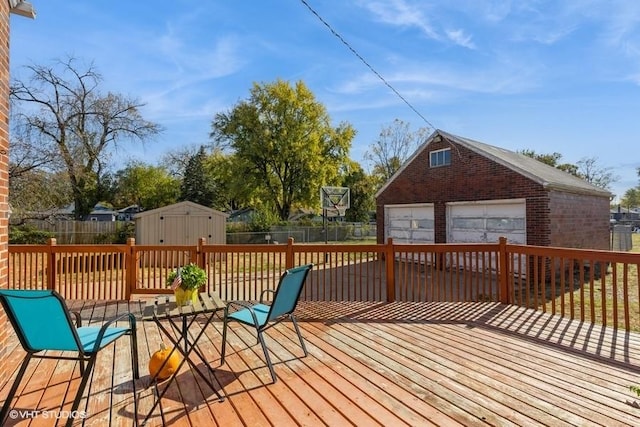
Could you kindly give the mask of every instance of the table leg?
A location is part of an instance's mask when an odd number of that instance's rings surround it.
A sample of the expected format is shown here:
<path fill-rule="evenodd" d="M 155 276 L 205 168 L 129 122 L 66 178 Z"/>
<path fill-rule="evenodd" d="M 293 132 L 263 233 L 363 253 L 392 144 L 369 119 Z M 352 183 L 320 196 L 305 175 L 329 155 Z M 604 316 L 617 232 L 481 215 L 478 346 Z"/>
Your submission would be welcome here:
<path fill-rule="evenodd" d="M 194 316 L 188 323 L 186 316 L 182 316 L 182 329 L 170 318 L 168 319 L 173 328 L 180 331 L 180 337 L 176 340 L 158 319 L 156 323 L 160 329 L 173 345 L 171 352 L 178 351 L 183 355 L 183 359 L 178 366 L 176 370 L 171 376 L 158 396 L 151 409 L 141 424 L 145 425 L 171 384 L 175 379 L 185 362 L 197 373 L 214 392 L 218 396 L 219 402 L 225 399 L 207 377 L 198 369 L 196 364 L 190 358 L 190 353 L 195 352 L 205 366 L 207 366 L 210 372 L 214 374 L 214 371 L 206 361 L 204 357 L 197 347 L 197 342 L 205 332 L 206 328 L 211 322 L 215 316 L 215 312 L 211 316 L 206 317 L 207 320 L 196 337 L 190 341 L 189 327 L 195 320 L 197 316 Z M 180 341 L 184 340 L 184 348 L 181 347 Z"/>

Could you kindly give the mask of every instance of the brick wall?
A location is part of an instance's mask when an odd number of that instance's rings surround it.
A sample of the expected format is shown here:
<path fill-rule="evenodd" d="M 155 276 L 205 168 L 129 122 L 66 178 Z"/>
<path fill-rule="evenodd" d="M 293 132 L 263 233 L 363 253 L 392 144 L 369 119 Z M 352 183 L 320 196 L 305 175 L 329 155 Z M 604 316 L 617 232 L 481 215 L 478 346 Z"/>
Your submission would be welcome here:
<path fill-rule="evenodd" d="M 377 197 L 377 238 L 380 243 L 384 241 L 384 204 L 434 203 L 435 227 L 435 243 L 446 243 L 446 203 L 457 201 L 475 201 L 526 198 L 526 223 L 527 245 L 576 247 L 575 242 L 585 245 L 594 244 L 601 248 L 602 235 L 588 237 L 592 234 L 584 229 L 581 237 L 564 235 L 550 232 L 552 221 L 556 230 L 564 229 L 566 223 L 575 219 L 567 215 L 552 214 L 551 209 L 559 207 L 559 200 L 566 200 L 575 215 L 586 214 L 585 206 L 598 206 L 597 211 L 583 219 L 587 222 L 601 214 L 602 203 L 606 203 L 607 209 L 603 219 L 608 221 L 608 198 L 585 196 L 577 197 L 554 195 L 555 205 L 550 205 L 550 198 L 553 193 L 543 188 L 540 184 L 465 147 L 454 144 L 443 138 L 440 142 L 434 141 L 422 152 L 417 155 L 410 164 L 406 165 L 404 171 Z M 451 166 L 429 168 L 429 151 L 451 148 Z M 605 235 L 608 242 L 608 231 Z"/>
<path fill-rule="evenodd" d="M 8 279 L 8 180 L 9 118 L 9 21 L 9 7 L 7 1 L 0 1 L 0 288 L 7 288 Z M 10 373 L 7 368 L 5 349 L 9 326 L 5 314 L 0 309 L 0 385 L 6 381 Z"/>
<path fill-rule="evenodd" d="M 550 197 L 551 226 L 550 235 L 550 245 L 575 248 L 608 250 L 610 248 L 609 215 L 610 206 L 608 198 L 596 198 L 585 195 L 555 192 Z"/>

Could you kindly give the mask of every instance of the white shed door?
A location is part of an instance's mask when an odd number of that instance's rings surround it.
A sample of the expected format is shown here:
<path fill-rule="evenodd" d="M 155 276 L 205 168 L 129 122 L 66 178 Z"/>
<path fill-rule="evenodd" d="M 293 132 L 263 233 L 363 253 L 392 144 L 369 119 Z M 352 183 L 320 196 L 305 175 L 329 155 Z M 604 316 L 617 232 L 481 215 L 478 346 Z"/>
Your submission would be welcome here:
<path fill-rule="evenodd" d="M 434 211 L 433 204 L 408 204 L 406 205 L 385 205 L 385 240 L 390 237 L 394 239 L 394 243 L 432 243 L 435 241 L 434 234 Z"/>
<path fill-rule="evenodd" d="M 522 199 L 512 199 L 508 200 L 500 200 L 476 202 L 457 202 L 447 204 L 447 243 L 496 243 L 500 237 L 506 237 L 509 243 L 520 244 L 526 244 L 526 201 Z"/>

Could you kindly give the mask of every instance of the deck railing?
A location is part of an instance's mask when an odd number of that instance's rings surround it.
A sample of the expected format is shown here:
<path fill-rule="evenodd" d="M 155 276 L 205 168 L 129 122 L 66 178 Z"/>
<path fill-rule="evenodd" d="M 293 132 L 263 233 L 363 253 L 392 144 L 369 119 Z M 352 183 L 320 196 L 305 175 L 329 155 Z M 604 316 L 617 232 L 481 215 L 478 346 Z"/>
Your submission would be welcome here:
<path fill-rule="evenodd" d="M 169 271 L 191 262 L 201 265 L 208 273 L 208 291 L 216 292 L 224 299 L 257 300 L 264 289 L 274 289 L 283 270 L 297 265 L 311 263 L 315 265 L 301 298 L 309 300 L 356 301 L 398 301 L 419 302 L 442 301 L 464 302 L 479 301 L 499 301 L 536 309 L 587 322 L 595 322 L 620 328 L 640 330 L 640 253 L 631 253 L 517 245 L 508 244 L 504 238 L 494 244 L 395 244 L 390 240 L 384 244 L 295 244 L 291 238 L 286 244 L 234 245 L 209 245 L 203 240 L 192 246 L 136 245 L 132 238 L 126 245 L 57 245 L 53 238 L 47 245 L 9 245 L 9 288 L 55 289 L 68 299 L 129 299 L 132 295 L 170 292 L 165 283 Z"/>

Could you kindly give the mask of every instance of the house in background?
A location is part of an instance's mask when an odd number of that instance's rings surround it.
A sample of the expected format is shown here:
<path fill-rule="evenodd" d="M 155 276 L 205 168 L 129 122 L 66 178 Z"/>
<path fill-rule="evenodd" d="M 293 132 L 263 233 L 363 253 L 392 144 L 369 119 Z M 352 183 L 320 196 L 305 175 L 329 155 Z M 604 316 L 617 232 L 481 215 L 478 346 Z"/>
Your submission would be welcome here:
<path fill-rule="evenodd" d="M 138 213 L 142 212 L 142 208 L 140 206 L 136 205 L 132 205 L 122 209 L 117 210 L 117 220 L 120 221 L 132 221 L 134 216 Z"/>
<path fill-rule="evenodd" d="M 90 213 L 83 218 L 84 221 L 110 221 L 108 222 L 116 221 L 118 217 L 118 212 L 107 206 L 98 203 Z"/>
<path fill-rule="evenodd" d="M 632 208 L 630 209 L 622 207 L 618 204 L 617 208 L 610 210 L 610 217 L 614 222 L 627 223 L 632 223 L 634 224 L 640 222 L 640 209 L 636 208 Z"/>
<path fill-rule="evenodd" d="M 416 151 L 376 194 L 377 222 L 377 241 L 383 242 L 390 237 L 397 243 L 456 243 L 495 242 L 504 235 L 510 243 L 548 246 L 599 249 L 609 250 L 609 225 L 610 193 L 583 180 L 524 155 L 469 139 L 436 130 Z"/>

